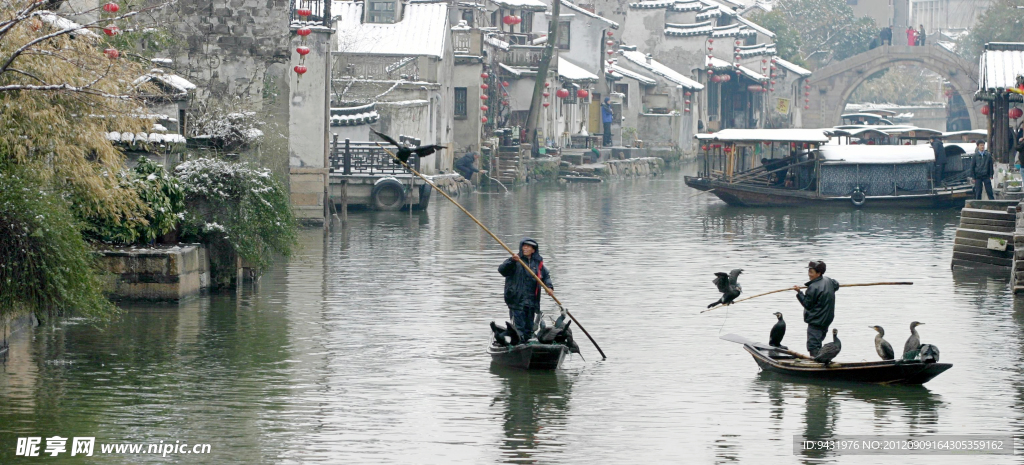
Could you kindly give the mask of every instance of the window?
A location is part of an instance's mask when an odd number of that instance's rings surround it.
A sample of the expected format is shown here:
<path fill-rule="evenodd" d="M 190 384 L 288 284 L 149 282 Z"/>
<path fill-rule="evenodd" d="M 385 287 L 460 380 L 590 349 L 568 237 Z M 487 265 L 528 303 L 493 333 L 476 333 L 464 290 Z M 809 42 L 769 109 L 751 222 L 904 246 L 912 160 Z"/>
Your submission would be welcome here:
<path fill-rule="evenodd" d="M 523 10 L 521 13 L 521 17 L 522 21 L 520 25 L 519 31 L 525 33 L 529 33 L 533 31 L 532 22 L 534 14 L 532 11 Z"/>
<path fill-rule="evenodd" d="M 467 112 L 467 88 L 463 87 L 454 87 L 454 117 L 457 119 L 465 119 L 468 117 Z"/>
<path fill-rule="evenodd" d="M 369 3 L 369 7 L 368 22 L 375 23 L 394 23 L 395 18 L 394 3 L 390 1 L 371 1 Z"/>
<path fill-rule="evenodd" d="M 629 88 L 629 84 L 614 84 L 614 92 L 618 93 L 623 94 L 622 101 L 622 106 L 628 108 Z"/>
<path fill-rule="evenodd" d="M 572 24 L 568 21 L 559 21 L 559 26 L 557 36 L 557 44 L 556 44 L 559 49 L 566 50 L 570 49 L 570 37 L 571 33 L 570 24 Z"/>
<path fill-rule="evenodd" d="M 474 25 L 474 11 L 470 9 L 463 9 L 461 12 L 461 19 L 465 21 L 468 26 L 473 27 Z"/>

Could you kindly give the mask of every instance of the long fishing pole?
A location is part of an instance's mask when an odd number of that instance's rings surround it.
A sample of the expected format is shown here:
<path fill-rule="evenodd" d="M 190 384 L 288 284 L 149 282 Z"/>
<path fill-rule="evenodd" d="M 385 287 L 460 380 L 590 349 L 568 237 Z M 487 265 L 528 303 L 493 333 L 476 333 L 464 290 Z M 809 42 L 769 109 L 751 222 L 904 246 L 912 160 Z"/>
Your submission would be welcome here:
<path fill-rule="evenodd" d="M 400 159 L 393 153 L 378 142 L 376 145 L 381 148 L 404 167 L 417 176 L 422 179 L 435 190 L 451 202 L 469 217 L 508 252 L 512 256 L 518 258 L 518 255 L 514 252 L 499 238 L 494 234 L 473 215 L 444 191 L 416 170 Z M 594 339 L 572 314 L 566 309 L 548 286 L 523 262 L 517 259 L 516 261 L 528 272 L 557 304 L 561 310 L 565 312 L 577 325 L 584 333 L 592 343 L 601 355 L 603 359 L 607 358 L 603 351 Z"/>
<path fill-rule="evenodd" d="M 867 286 L 890 285 L 913 285 L 913 282 L 879 282 L 877 283 L 862 283 L 841 285 L 838 287 L 862 287 Z M 738 303 L 743 301 L 776 293 L 794 290 L 790 286 L 789 288 L 781 289 L 768 292 L 733 301 L 732 304 Z M 727 305 L 720 305 L 700 311 L 703 313 L 723 307 Z M 800 289 L 806 289 L 806 286 L 801 286 Z"/>

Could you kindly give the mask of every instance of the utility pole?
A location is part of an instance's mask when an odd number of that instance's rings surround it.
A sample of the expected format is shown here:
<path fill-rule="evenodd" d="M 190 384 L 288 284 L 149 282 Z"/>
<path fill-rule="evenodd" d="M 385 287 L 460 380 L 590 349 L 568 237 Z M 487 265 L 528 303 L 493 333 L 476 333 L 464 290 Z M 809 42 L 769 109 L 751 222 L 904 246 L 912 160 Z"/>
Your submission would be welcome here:
<path fill-rule="evenodd" d="M 545 88 L 544 84 L 546 80 L 551 61 L 557 41 L 561 0 L 552 0 L 552 18 L 549 24 L 549 29 L 547 38 L 543 52 L 540 60 L 527 121 L 526 131 L 528 140 L 531 141 L 533 150 L 538 150 L 537 137 L 537 129 L 539 114 L 541 110 L 542 94 Z"/>

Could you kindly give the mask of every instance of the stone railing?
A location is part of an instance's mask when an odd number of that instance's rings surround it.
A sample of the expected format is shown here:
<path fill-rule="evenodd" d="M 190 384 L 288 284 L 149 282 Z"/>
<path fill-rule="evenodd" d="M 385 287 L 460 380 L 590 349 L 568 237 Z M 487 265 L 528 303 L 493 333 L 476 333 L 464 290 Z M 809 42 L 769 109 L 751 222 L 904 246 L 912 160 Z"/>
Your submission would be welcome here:
<path fill-rule="evenodd" d="M 331 17 L 331 0 L 291 0 L 290 17 L 289 19 L 291 24 L 300 23 L 304 26 L 321 26 L 329 28 L 332 24 Z M 307 9 L 311 11 L 311 15 L 304 18 L 299 16 L 296 12 L 301 9 Z"/>

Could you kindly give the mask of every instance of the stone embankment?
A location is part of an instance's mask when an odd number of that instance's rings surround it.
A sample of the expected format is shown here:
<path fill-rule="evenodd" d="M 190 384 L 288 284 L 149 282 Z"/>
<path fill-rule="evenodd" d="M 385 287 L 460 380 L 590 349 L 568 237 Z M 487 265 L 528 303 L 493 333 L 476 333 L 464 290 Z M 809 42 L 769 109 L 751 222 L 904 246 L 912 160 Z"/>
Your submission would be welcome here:
<path fill-rule="evenodd" d="M 960 224 L 955 234 L 952 266 L 981 266 L 998 267 L 1007 271 L 1012 267 L 1015 249 L 1014 236 L 1016 217 L 1015 209 L 1018 202 L 997 200 L 968 200 L 961 212 Z"/>
<path fill-rule="evenodd" d="M 101 279 L 108 294 L 117 299 L 164 300 L 180 300 L 196 295 L 210 287 L 210 263 L 206 249 L 199 245 L 183 245 L 144 247 L 118 247 L 100 251 Z"/>
<path fill-rule="evenodd" d="M 444 174 L 440 175 L 428 176 L 429 180 L 451 197 L 457 197 L 465 193 L 469 193 L 473 191 L 473 186 L 471 182 L 459 174 Z"/>
<path fill-rule="evenodd" d="M 582 176 L 596 176 L 604 178 L 627 177 L 643 177 L 663 174 L 666 162 L 665 160 L 659 157 L 645 157 L 641 158 L 636 158 L 620 160 L 611 160 L 601 163 L 587 164 L 570 167 L 570 171 Z"/>

